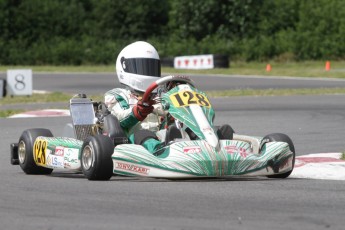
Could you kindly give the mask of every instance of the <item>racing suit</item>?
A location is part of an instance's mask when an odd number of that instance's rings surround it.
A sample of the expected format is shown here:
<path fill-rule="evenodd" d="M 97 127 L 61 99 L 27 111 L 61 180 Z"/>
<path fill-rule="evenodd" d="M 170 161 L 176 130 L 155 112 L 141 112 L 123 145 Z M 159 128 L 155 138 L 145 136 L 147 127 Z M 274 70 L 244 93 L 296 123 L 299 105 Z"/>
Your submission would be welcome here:
<path fill-rule="evenodd" d="M 119 121 L 121 126 L 127 135 L 131 143 L 134 143 L 134 133 L 142 129 L 149 130 L 155 133 L 159 130 L 160 122 L 161 118 L 164 114 L 161 104 L 155 104 L 153 112 L 147 116 L 144 120 L 140 122 L 133 114 L 133 107 L 136 105 L 140 98 L 127 89 L 115 88 L 105 93 L 104 97 L 106 105 L 111 113 L 116 116 Z M 150 138 L 142 144 L 146 149 L 152 153 L 157 150 L 162 141 Z"/>

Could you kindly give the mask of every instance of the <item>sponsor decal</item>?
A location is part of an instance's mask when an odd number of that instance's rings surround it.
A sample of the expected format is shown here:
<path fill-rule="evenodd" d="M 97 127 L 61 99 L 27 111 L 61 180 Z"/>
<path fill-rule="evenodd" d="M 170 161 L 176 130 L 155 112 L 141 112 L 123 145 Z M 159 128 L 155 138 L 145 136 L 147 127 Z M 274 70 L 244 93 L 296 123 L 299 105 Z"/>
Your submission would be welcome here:
<path fill-rule="evenodd" d="M 78 157 L 79 153 L 79 151 L 78 149 L 70 148 L 64 148 L 64 155 L 63 160 L 64 158 L 64 163 L 65 167 L 69 168 L 74 167 L 72 168 L 77 168 L 80 164 Z"/>
<path fill-rule="evenodd" d="M 208 132 L 212 133 L 213 129 L 210 127 L 206 127 L 208 128 L 204 128 L 203 127 L 202 132 Z"/>
<path fill-rule="evenodd" d="M 124 163 L 116 162 L 115 164 L 115 168 L 128 171 L 137 173 L 145 175 L 148 175 L 150 169 L 142 166 L 138 166 L 128 163 Z"/>
<path fill-rule="evenodd" d="M 51 164 L 52 161 L 50 155 L 47 155 L 46 160 L 46 164 L 50 166 L 51 166 L 52 162 Z"/>
<path fill-rule="evenodd" d="M 56 146 L 55 151 L 55 155 L 58 156 L 64 156 L 64 147 L 60 146 Z"/>
<path fill-rule="evenodd" d="M 201 153 L 202 149 L 201 151 L 201 147 L 197 146 L 185 146 L 187 147 L 183 147 L 183 152 L 186 154 Z"/>
<path fill-rule="evenodd" d="M 237 147 L 235 146 L 225 146 L 224 148 L 228 154 L 231 154 L 229 155 L 236 153 L 237 151 Z"/>
<path fill-rule="evenodd" d="M 64 168 L 64 158 L 62 156 L 58 156 L 52 155 L 48 154 L 50 155 L 47 155 L 47 165 L 51 166 L 55 168 Z"/>
<path fill-rule="evenodd" d="M 186 91 L 190 90 L 190 86 L 188 85 L 183 85 L 178 87 L 181 89 L 179 90 Z"/>
<path fill-rule="evenodd" d="M 243 158 L 246 158 L 248 154 L 246 151 L 247 150 L 241 147 L 238 148 L 237 146 L 225 146 L 224 149 L 225 149 L 227 153 L 231 155 L 236 153 L 241 154 L 239 155 Z"/>

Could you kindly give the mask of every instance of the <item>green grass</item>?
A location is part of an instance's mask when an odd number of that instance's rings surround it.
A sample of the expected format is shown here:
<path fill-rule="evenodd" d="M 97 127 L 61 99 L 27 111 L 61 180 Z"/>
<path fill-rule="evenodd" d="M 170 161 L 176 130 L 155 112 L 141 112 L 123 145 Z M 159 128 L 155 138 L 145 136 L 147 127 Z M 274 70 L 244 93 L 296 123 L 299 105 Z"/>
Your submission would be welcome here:
<path fill-rule="evenodd" d="M 25 96 L 5 97 L 1 99 L 0 100 L 0 117 L 6 117 L 23 112 L 25 112 L 25 110 L 21 109 L 10 109 L 6 110 L 1 108 L 1 105 L 16 104 L 21 105 L 19 104 L 24 104 L 31 103 L 29 104 L 40 103 L 44 103 L 65 102 L 66 104 L 66 110 L 67 108 L 68 102 L 71 98 L 74 95 L 58 92 L 51 92 L 53 93 L 39 94 L 33 94 L 30 96 Z M 98 95 L 90 95 L 89 98 L 90 98 L 94 101 L 103 101 L 104 97 L 102 93 Z"/>
<path fill-rule="evenodd" d="M 331 70 L 326 72 L 325 67 L 325 62 L 316 61 L 308 62 L 287 62 L 283 63 L 275 62 L 270 62 L 271 67 L 271 71 L 269 72 L 266 71 L 266 65 L 269 63 L 256 63 L 258 62 L 248 63 L 240 62 L 230 63 L 230 68 L 224 69 L 198 70 L 177 70 L 173 68 L 164 68 L 164 71 L 170 73 L 176 73 L 211 74 L 240 75 L 250 75 L 273 76 L 286 76 L 297 77 L 336 78 L 345 78 L 345 61 L 341 61 L 331 62 Z"/>
<path fill-rule="evenodd" d="M 5 97 L 1 99 L 0 100 L 0 105 L 13 104 L 35 103 L 39 103 L 58 102 L 65 102 L 67 103 L 73 96 L 74 95 L 65 93 L 57 92 L 51 92 L 53 93 L 39 94 L 33 94 L 30 96 L 25 96 Z M 95 101 L 102 101 L 103 99 L 103 94 L 98 94 L 100 95 L 91 95 L 88 97 Z"/>
<path fill-rule="evenodd" d="M 7 117 L 20 113 L 24 112 L 24 110 L 20 110 L 21 109 L 17 110 L 0 110 L 0 117 Z"/>
<path fill-rule="evenodd" d="M 341 159 L 344 160 L 345 160 L 345 152 L 343 152 L 342 155 Z"/>
<path fill-rule="evenodd" d="M 73 73 L 84 72 L 98 73 L 103 72 L 114 72 L 115 70 L 115 65 L 100 65 L 96 66 L 0 66 L 0 71 L 3 72 L 7 71 L 9 69 L 32 69 L 33 72 L 52 72 L 50 73 L 65 72 L 69 73 L 71 72 Z"/>
<path fill-rule="evenodd" d="M 307 61 L 305 62 L 269 62 L 272 68 L 270 72 L 266 72 L 266 65 L 269 63 L 253 62 L 230 62 L 230 68 L 222 69 L 221 68 L 205 70 L 180 70 L 166 67 L 162 68 L 162 73 L 185 74 L 215 74 L 238 75 L 251 75 L 274 76 L 283 76 L 306 77 L 314 77 L 321 78 L 319 77 L 334 78 L 345 78 L 345 61 L 331 61 L 331 71 L 325 71 L 325 61 Z M 95 73 L 106 72 L 115 72 L 115 64 L 113 65 L 85 66 L 0 66 L 0 71 L 4 72 L 8 69 L 30 68 L 35 72 L 91 72 Z"/>
<path fill-rule="evenodd" d="M 52 92 L 54 93 L 40 94 L 32 94 L 32 96 L 20 96 L 10 97 L 10 96 L 0 99 L 0 105 L 10 104 L 23 103 L 35 103 L 54 102 L 68 102 L 72 95 L 67 94 L 58 92 Z"/>

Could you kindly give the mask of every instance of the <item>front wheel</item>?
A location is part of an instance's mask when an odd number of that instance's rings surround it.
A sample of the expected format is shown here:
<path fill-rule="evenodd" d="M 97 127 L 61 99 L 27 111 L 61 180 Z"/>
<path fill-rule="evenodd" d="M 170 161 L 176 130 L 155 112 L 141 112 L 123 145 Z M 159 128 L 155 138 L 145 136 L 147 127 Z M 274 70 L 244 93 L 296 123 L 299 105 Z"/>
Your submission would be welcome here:
<path fill-rule="evenodd" d="M 36 165 L 35 160 L 34 162 L 33 149 L 34 143 L 37 137 L 40 136 L 49 137 L 53 137 L 53 136 L 50 130 L 46 129 L 28 129 L 23 132 L 19 139 L 18 146 L 18 154 L 19 164 L 23 171 L 27 174 L 51 174 L 53 170 L 53 169 L 41 167 L 41 166 Z"/>
<path fill-rule="evenodd" d="M 278 133 L 274 133 L 268 135 L 263 138 L 263 142 L 261 145 L 271 142 L 284 142 L 288 144 L 291 152 L 293 153 L 292 168 L 290 171 L 280 174 L 270 175 L 266 177 L 273 178 L 287 178 L 292 172 L 294 167 L 295 161 L 295 150 L 294 145 L 292 141 L 286 134 Z"/>
<path fill-rule="evenodd" d="M 82 151 L 81 156 L 81 161 L 82 171 L 86 178 L 90 180 L 108 180 L 112 177 L 113 173 L 113 163 L 111 157 L 114 150 L 114 145 L 112 140 L 108 136 L 100 135 L 90 136 L 84 141 L 81 151 Z"/>

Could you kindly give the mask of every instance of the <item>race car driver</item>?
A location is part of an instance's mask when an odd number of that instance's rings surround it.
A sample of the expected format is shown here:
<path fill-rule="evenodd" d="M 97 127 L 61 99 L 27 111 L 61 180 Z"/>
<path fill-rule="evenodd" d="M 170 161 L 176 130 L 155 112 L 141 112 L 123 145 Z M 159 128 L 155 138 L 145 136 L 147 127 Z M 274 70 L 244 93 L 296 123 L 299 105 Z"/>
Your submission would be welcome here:
<path fill-rule="evenodd" d="M 150 84 L 161 78 L 161 68 L 160 59 L 157 50 L 149 43 L 142 41 L 137 41 L 125 47 L 119 54 L 116 61 L 116 71 L 119 82 L 125 86 L 125 88 L 115 88 L 105 93 L 105 103 L 109 110 L 118 120 L 121 126 L 127 135 L 131 143 L 138 144 L 146 148 L 149 152 L 154 153 L 166 145 L 171 141 L 177 138 L 182 138 L 181 131 L 174 125 L 169 125 L 169 119 L 165 121 L 168 127 L 164 135 L 157 136 L 157 133 L 162 125 L 162 117 L 168 118 L 162 108 L 161 104 L 157 103 L 153 100 L 149 101 L 148 105 L 144 105 L 141 97 Z M 233 129 L 228 125 L 223 125 L 217 129 L 217 134 L 220 139 L 232 139 Z M 187 137 L 193 138 L 193 133 L 188 133 Z"/>
<path fill-rule="evenodd" d="M 161 68 L 160 59 L 157 50 L 149 43 L 142 41 L 137 41 L 125 47 L 119 54 L 116 61 L 116 71 L 119 82 L 125 86 L 125 88 L 115 88 L 105 93 L 105 103 L 111 113 L 116 116 L 119 121 L 121 126 L 127 135 L 131 143 L 143 145 L 149 151 L 153 153 L 162 146 L 162 140 L 159 140 L 155 133 L 159 130 L 161 118 L 164 114 L 160 104 L 155 104 L 152 99 L 148 105 L 144 105 L 141 97 L 149 85 L 161 77 Z M 169 131 L 169 138 L 178 138 L 181 136 L 180 131 L 172 127 Z"/>

